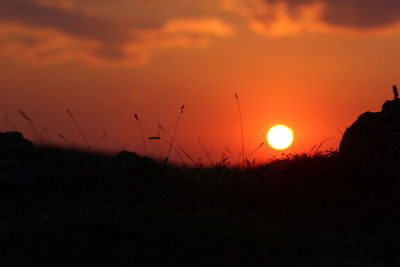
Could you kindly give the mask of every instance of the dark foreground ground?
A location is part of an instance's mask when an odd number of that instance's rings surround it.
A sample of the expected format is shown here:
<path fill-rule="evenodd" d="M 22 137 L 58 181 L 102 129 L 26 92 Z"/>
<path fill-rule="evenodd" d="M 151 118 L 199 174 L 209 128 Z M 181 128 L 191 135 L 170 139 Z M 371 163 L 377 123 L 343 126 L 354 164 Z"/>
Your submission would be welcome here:
<path fill-rule="evenodd" d="M 182 168 L 160 165 L 151 160 L 126 152 L 113 157 L 51 148 L 8 148 L 3 145 L 3 152 L 0 148 L 0 260 L 3 266 L 119 266 L 365 266 L 400 266 L 400 187 L 396 177 L 374 174 L 345 166 L 337 153 L 324 153 L 311 156 L 299 155 L 255 167 L 231 168 L 220 166 L 209 168 Z"/>

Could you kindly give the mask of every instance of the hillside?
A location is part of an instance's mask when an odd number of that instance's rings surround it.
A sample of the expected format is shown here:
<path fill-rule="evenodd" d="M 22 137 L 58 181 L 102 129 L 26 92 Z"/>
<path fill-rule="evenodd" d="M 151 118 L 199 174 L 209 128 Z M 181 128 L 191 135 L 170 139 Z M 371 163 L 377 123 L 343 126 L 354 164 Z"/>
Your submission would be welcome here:
<path fill-rule="evenodd" d="M 195 266 L 217 265 L 252 266 L 271 264 L 275 266 L 384 266 L 398 263 L 400 208 L 400 188 L 397 180 L 392 177 L 382 177 L 347 166 L 336 151 L 309 155 L 294 155 L 258 166 L 231 167 L 217 166 L 211 168 L 166 166 L 126 151 L 115 155 L 104 155 L 47 147 L 36 147 L 18 133 L 2 133 L 0 137 L 0 257 L 19 265 L 66 266 Z"/>

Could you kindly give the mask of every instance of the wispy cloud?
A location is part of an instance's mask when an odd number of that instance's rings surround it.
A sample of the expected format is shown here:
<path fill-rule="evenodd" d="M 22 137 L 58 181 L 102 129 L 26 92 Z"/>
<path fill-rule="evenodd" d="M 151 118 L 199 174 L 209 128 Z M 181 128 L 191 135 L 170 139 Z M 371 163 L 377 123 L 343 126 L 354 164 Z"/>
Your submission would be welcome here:
<path fill-rule="evenodd" d="M 109 62 L 133 64 L 140 64 L 147 60 L 153 50 L 174 46 L 193 46 L 204 45 L 214 38 L 229 36 L 233 31 L 231 27 L 220 19 L 212 17 L 198 17 L 155 19 L 135 19 L 131 18 L 123 20 L 112 19 L 113 16 L 101 16 L 88 12 L 76 5 L 76 1 L 59 0 L 50 2 L 46 0 L 0 0 L 0 50 L 7 55 L 14 55 L 38 62 L 44 62 L 71 59 L 82 59 L 97 62 Z"/>

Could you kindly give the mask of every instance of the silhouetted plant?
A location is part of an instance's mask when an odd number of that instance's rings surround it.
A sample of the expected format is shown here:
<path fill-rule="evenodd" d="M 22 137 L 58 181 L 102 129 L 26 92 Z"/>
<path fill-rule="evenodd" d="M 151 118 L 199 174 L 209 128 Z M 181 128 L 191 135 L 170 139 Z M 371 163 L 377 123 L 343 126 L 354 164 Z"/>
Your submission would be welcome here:
<path fill-rule="evenodd" d="M 211 157 L 210 153 L 204 146 L 202 142 L 200 137 L 199 136 L 198 141 L 200 145 L 200 146 L 205 154 L 210 163 L 211 166 L 213 162 L 213 161 Z"/>
<path fill-rule="evenodd" d="M 196 163 L 190 155 L 190 154 L 187 153 L 183 148 L 176 140 L 175 138 L 174 142 L 179 149 L 184 153 L 187 158 L 195 164 L 196 164 Z M 169 131 L 162 126 L 160 122 L 158 123 L 159 131 L 158 135 L 160 138 L 160 130 L 164 131 L 171 139 L 172 141 L 172 136 Z"/>
<path fill-rule="evenodd" d="M 174 142 L 176 132 L 181 116 L 182 115 L 184 111 L 184 106 L 185 108 L 184 104 L 183 104 L 180 109 L 174 129 L 172 136 L 172 138 L 169 148 L 168 153 L 165 159 L 165 163 L 167 163 L 168 162 L 172 147 L 172 146 Z"/>
<path fill-rule="evenodd" d="M 229 147 L 225 147 L 225 151 L 227 152 L 230 157 L 230 158 L 235 159 L 237 159 L 237 157 L 232 151 Z M 240 158 L 239 156 L 239 160 L 240 162 Z"/>
<path fill-rule="evenodd" d="M 238 94 L 236 93 L 235 92 L 235 96 L 237 104 L 239 114 L 240 124 L 241 134 L 242 150 L 241 154 L 242 158 L 242 162 L 244 162 L 244 143 L 243 128 L 243 124 L 241 110 L 239 100 Z"/>
<path fill-rule="evenodd" d="M 140 121 L 139 117 L 137 113 L 135 113 L 134 116 L 135 120 L 137 121 L 138 125 L 142 138 L 145 154 L 147 157 L 147 149 L 146 142 L 144 134 L 143 128 Z"/>
<path fill-rule="evenodd" d="M 65 137 L 63 135 L 59 134 L 58 137 L 60 138 L 65 142 L 71 147 L 72 147 L 72 145 L 70 141 Z"/>
<path fill-rule="evenodd" d="M 34 138 L 36 142 L 41 143 L 41 137 L 38 132 L 33 122 L 30 117 L 25 114 L 22 110 L 20 110 L 20 114 L 23 118 L 23 119 L 27 121 L 31 128 L 34 135 Z"/>
<path fill-rule="evenodd" d="M 103 132 L 101 136 L 99 138 L 97 144 L 97 145 L 99 149 L 102 143 L 106 138 L 107 136 L 106 132 Z"/>
<path fill-rule="evenodd" d="M 258 151 L 264 144 L 264 142 L 262 142 L 259 146 L 252 151 L 246 158 L 247 161 L 248 159 L 248 158 Z"/>
<path fill-rule="evenodd" d="M 393 85 L 393 92 L 395 101 L 397 99 L 398 99 L 399 96 L 398 89 L 396 85 Z"/>
<path fill-rule="evenodd" d="M 176 153 L 180 159 L 183 165 L 186 165 L 186 163 L 183 158 L 180 154 L 179 152 L 172 143 L 165 139 L 161 137 L 157 136 L 155 136 L 147 138 L 150 140 L 157 140 L 162 141 L 168 144 Z"/>
<path fill-rule="evenodd" d="M 68 108 L 67 111 L 67 112 L 69 116 L 73 122 L 79 133 L 87 147 L 88 150 L 91 151 L 91 148 L 88 141 L 83 132 L 79 126 L 72 113 Z"/>
<path fill-rule="evenodd" d="M 327 138 L 321 142 L 318 146 L 316 145 L 313 146 L 306 154 L 311 156 L 311 155 L 320 153 L 320 150 L 323 145 L 328 141 L 335 138 L 336 137 L 329 137 L 331 138 Z"/>

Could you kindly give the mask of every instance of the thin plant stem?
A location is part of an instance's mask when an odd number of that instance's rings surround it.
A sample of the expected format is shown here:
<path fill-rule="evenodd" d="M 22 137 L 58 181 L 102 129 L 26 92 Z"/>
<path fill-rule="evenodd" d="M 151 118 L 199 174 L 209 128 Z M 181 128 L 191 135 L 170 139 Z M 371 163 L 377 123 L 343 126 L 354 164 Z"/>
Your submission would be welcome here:
<path fill-rule="evenodd" d="M 240 124 L 241 134 L 242 150 L 242 162 L 244 162 L 244 143 L 243 128 L 243 124 L 241 110 L 239 100 L 238 94 L 236 93 L 235 92 L 235 96 L 237 104 L 239 114 Z"/>
<path fill-rule="evenodd" d="M 177 147 L 185 154 L 185 156 L 195 164 L 196 164 L 196 160 L 195 162 L 192 157 L 187 153 L 179 143 L 175 140 L 174 142 Z M 166 129 L 159 123 L 159 135 L 157 136 L 160 136 L 160 130 L 162 130 L 166 133 L 168 134 L 168 135 L 171 139 L 172 141 L 172 136 L 168 130 Z"/>
<path fill-rule="evenodd" d="M 178 114 L 177 120 L 176 122 L 172 136 L 171 142 L 169 148 L 168 153 L 165 159 L 166 164 L 168 162 L 172 147 L 172 146 L 174 142 L 176 132 L 181 116 L 183 113 L 184 109 L 184 105 L 182 105 Z"/>
<path fill-rule="evenodd" d="M 106 132 L 102 132 L 104 133 L 99 137 L 97 144 L 99 150 L 102 143 L 107 136 Z"/>
<path fill-rule="evenodd" d="M 328 138 L 322 141 L 317 148 L 315 152 L 315 153 L 319 153 L 320 148 L 328 141 L 335 138 L 336 137 L 331 137 L 329 138 Z"/>
<path fill-rule="evenodd" d="M 86 137 L 85 136 L 83 132 L 79 126 L 72 113 L 68 108 L 67 111 L 67 112 L 69 116 L 73 122 L 78 131 L 81 136 L 81 137 L 86 145 L 88 149 L 88 151 L 91 151 L 91 148 Z"/>
<path fill-rule="evenodd" d="M 72 147 L 72 145 L 67 138 L 60 134 L 57 136 L 62 139 L 64 141 L 71 147 Z"/>
<path fill-rule="evenodd" d="M 134 115 L 135 120 L 137 121 L 138 125 L 142 138 L 145 154 L 146 157 L 147 155 L 147 149 L 146 142 L 144 134 L 143 128 L 140 121 L 139 117 L 136 112 Z"/>
<path fill-rule="evenodd" d="M 162 147 L 160 141 L 158 144 L 158 157 L 161 158 L 162 158 Z M 162 127 L 160 122 L 158 122 L 158 137 L 161 137 L 161 127 Z"/>
<path fill-rule="evenodd" d="M 20 114 L 24 119 L 25 120 L 27 121 L 31 128 L 34 135 L 35 140 L 39 143 L 41 143 L 41 139 L 39 134 L 35 126 L 30 117 L 25 114 L 22 110 L 20 110 Z"/>
<path fill-rule="evenodd" d="M 147 139 L 152 140 L 159 140 L 164 142 L 171 146 L 172 148 L 176 153 L 180 159 L 183 165 L 186 165 L 186 163 L 183 158 L 180 154 L 179 152 L 173 144 L 172 146 L 172 143 L 165 139 L 161 137 L 157 136 L 155 137 L 150 137 Z"/>
<path fill-rule="evenodd" d="M 203 151 L 210 162 L 211 165 L 213 162 L 209 152 L 206 150 L 202 142 L 201 143 L 201 139 L 199 136 L 198 141 Z"/>
<path fill-rule="evenodd" d="M 264 144 L 264 142 L 262 143 L 249 154 L 246 158 L 247 161 L 248 159 L 248 158 L 258 151 Z"/>

